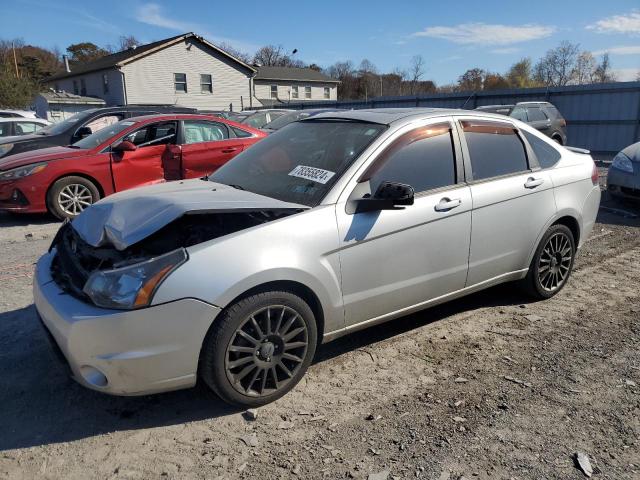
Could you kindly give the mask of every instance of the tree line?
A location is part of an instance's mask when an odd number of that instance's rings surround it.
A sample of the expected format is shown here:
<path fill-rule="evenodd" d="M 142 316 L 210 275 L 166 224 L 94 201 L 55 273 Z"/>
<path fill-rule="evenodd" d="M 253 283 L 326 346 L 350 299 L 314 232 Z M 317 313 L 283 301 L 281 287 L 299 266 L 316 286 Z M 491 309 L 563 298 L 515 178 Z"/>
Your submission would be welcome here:
<path fill-rule="evenodd" d="M 290 52 L 280 45 L 265 45 L 250 55 L 227 44 L 219 44 L 220 48 L 248 64 L 268 66 L 305 67 L 320 71 L 341 82 L 338 91 L 338 99 L 343 100 L 358 100 L 381 96 L 419 95 L 439 92 L 480 91 L 510 88 L 523 88 L 612 82 L 616 81 L 607 52 L 597 58 L 589 51 L 581 50 L 579 45 L 564 41 L 535 62 L 529 57 L 522 58 L 503 73 L 493 72 L 480 68 L 471 68 L 460 75 L 456 82 L 439 86 L 426 77 L 430 67 L 422 55 L 412 57 L 407 68 L 398 67 L 389 72 L 381 72 L 369 59 L 364 59 L 357 65 L 350 60 L 337 62 L 325 68 L 315 64 L 309 64 L 298 58 L 296 49 Z M 21 108 L 30 104 L 48 78 L 64 70 L 63 55 L 59 49 L 49 49 L 26 44 L 22 39 L 10 40 L 0 40 L 0 106 Z M 141 44 L 133 35 L 120 37 L 116 45 L 99 46 L 91 42 L 81 42 L 67 46 L 65 51 L 71 67 L 91 61 L 113 53 L 122 51 Z"/>

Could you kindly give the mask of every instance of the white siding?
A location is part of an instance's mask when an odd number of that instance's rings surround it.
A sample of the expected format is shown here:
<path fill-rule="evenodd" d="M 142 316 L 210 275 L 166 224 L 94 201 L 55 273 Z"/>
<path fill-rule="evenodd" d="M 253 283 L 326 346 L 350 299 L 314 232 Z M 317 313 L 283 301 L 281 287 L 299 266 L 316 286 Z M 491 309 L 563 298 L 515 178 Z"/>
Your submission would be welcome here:
<path fill-rule="evenodd" d="M 298 85 L 298 99 L 291 97 L 291 102 L 296 103 L 304 101 L 337 101 L 337 85 L 333 83 L 307 82 L 293 81 L 282 81 L 254 80 L 255 99 L 271 99 L 271 85 L 278 85 L 278 99 L 285 102 L 289 102 L 289 92 L 293 85 Z M 305 86 L 311 86 L 311 98 L 305 98 Z M 330 98 L 325 100 L 324 96 L 324 87 L 330 87 Z"/>
<path fill-rule="evenodd" d="M 80 95 L 101 98 L 105 101 L 107 106 L 120 105 L 125 103 L 123 92 L 122 79 L 121 73 L 114 69 L 109 70 L 105 70 L 67 78 L 54 81 L 52 86 L 57 90 L 63 90 L 69 93 L 73 93 Z M 109 91 L 105 95 L 103 87 L 103 74 L 107 74 Z M 86 94 L 81 92 L 81 79 L 85 79 L 86 89 Z M 74 79 L 77 83 L 78 87 L 78 91 L 74 92 L 73 85 Z"/>
<path fill-rule="evenodd" d="M 215 51 L 200 43 L 189 39 L 190 48 L 183 42 L 166 48 L 134 61 L 121 68 L 125 75 L 127 103 L 144 103 L 175 104 L 203 109 L 229 109 L 229 105 L 233 103 L 233 110 L 240 110 L 242 105 L 249 107 L 250 94 L 249 79 L 251 75 L 249 71 Z M 174 73 L 185 73 L 187 78 L 187 93 L 176 92 L 174 86 Z M 201 93 L 200 74 L 211 74 L 213 82 L 213 93 Z"/>

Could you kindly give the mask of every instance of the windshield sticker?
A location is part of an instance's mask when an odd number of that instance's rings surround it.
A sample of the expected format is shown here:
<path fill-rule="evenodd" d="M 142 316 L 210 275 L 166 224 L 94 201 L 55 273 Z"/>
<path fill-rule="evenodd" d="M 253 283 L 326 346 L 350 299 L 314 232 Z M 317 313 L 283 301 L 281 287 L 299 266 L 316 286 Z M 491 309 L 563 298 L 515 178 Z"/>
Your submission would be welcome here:
<path fill-rule="evenodd" d="M 335 174 L 335 172 L 313 167 L 299 165 L 292 170 L 288 175 L 305 179 L 311 180 L 318 183 L 324 184 L 328 182 Z"/>

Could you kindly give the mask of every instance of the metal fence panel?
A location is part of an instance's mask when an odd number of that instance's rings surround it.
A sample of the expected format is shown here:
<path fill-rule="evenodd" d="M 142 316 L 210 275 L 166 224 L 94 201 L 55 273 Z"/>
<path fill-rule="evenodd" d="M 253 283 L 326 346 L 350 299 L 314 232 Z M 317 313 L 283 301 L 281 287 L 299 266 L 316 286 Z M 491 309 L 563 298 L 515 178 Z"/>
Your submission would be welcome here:
<path fill-rule="evenodd" d="M 461 92 L 415 96 L 379 97 L 366 101 L 362 100 L 329 102 L 309 102 L 286 105 L 286 108 L 297 109 L 326 108 L 356 109 L 371 108 L 402 108 L 419 107 L 472 109 L 478 106 L 500 104 L 512 104 L 524 101 L 548 101 L 554 104 L 566 119 L 568 140 L 570 145 L 588 149 L 595 153 L 613 154 L 630 144 L 640 141 L 640 82 L 621 82 L 609 84 L 579 85 L 562 87 L 500 90 L 484 92 Z"/>

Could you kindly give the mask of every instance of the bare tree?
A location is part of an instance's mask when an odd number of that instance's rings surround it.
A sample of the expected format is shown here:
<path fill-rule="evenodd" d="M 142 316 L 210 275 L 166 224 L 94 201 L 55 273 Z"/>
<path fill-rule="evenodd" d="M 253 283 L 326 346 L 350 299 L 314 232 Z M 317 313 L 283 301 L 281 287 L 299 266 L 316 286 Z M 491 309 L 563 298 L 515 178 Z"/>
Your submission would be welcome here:
<path fill-rule="evenodd" d="M 141 44 L 141 42 L 137 40 L 136 36 L 130 35 L 126 36 L 124 35 L 119 37 L 118 51 L 124 51 L 129 49 L 134 48 Z"/>
<path fill-rule="evenodd" d="M 616 80 L 615 76 L 612 70 L 611 66 L 608 52 L 603 54 L 600 62 L 595 69 L 593 79 L 596 83 L 602 83 L 615 82 Z"/>
<path fill-rule="evenodd" d="M 424 75 L 425 71 L 425 61 L 422 55 L 414 55 L 411 60 L 409 71 L 409 75 L 411 83 L 411 93 L 412 95 L 417 93 L 417 87 L 418 83 Z"/>
<path fill-rule="evenodd" d="M 564 86 L 570 83 L 574 77 L 577 58 L 580 50 L 578 44 L 573 44 L 567 41 L 563 41 L 559 46 L 546 52 L 545 56 L 538 61 L 535 68 L 535 79 L 545 85 L 552 86 Z"/>
<path fill-rule="evenodd" d="M 592 54 L 587 51 L 583 51 L 578 55 L 574 70 L 574 81 L 578 84 L 588 84 L 593 83 L 596 69 L 596 62 Z"/>
<path fill-rule="evenodd" d="M 217 44 L 218 47 L 229 54 L 243 62 L 248 64 L 252 62 L 250 55 L 236 48 L 230 44 L 226 42 L 221 42 L 223 43 Z"/>
<path fill-rule="evenodd" d="M 263 66 L 272 66 L 295 67 L 301 68 L 306 66 L 306 64 L 300 60 L 295 59 L 291 56 L 298 51 L 294 50 L 291 55 L 286 54 L 282 46 L 268 45 L 259 49 L 255 54 L 253 59 L 253 63 L 257 63 Z"/>
<path fill-rule="evenodd" d="M 483 89 L 483 84 L 487 73 L 485 70 L 478 68 L 474 68 L 468 70 L 458 78 L 458 89 L 462 91 L 479 91 Z"/>

